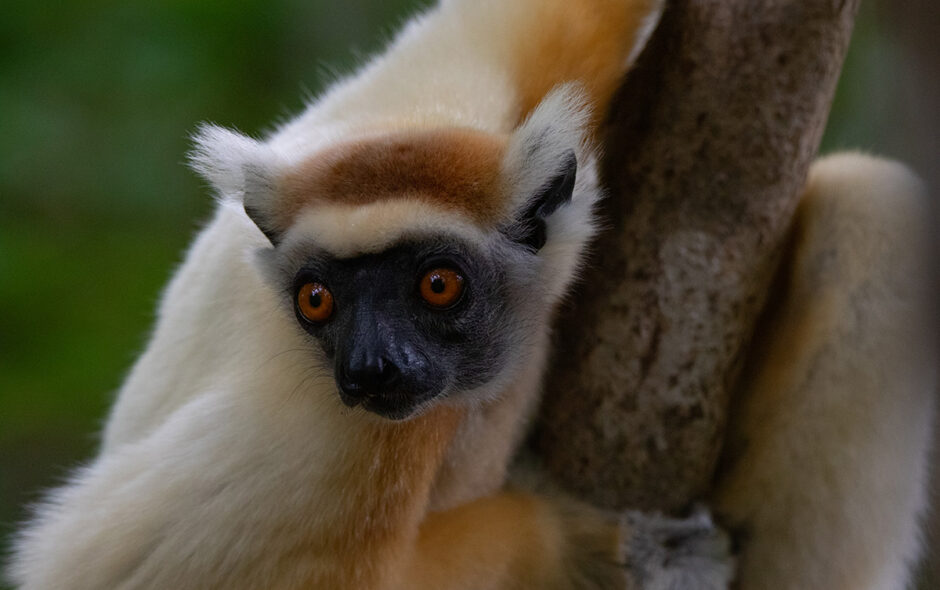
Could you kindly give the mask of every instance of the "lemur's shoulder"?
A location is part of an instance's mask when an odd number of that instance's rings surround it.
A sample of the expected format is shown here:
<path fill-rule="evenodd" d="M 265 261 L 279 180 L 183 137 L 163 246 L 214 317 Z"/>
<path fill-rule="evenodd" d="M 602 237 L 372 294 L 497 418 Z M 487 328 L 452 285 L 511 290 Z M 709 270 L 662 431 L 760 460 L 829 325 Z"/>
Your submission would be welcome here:
<path fill-rule="evenodd" d="M 583 85 L 590 103 L 598 110 L 606 107 L 635 53 L 646 41 L 659 16 L 662 2 L 651 0 L 625 3 L 621 0 L 590 0 L 574 2 L 567 0 L 526 0 L 517 3 L 517 18 L 522 22 L 513 33 L 515 47 L 512 67 L 524 115 L 531 112 L 558 81 L 576 81 Z"/>
<path fill-rule="evenodd" d="M 591 123 L 598 123 L 629 65 L 647 41 L 662 12 L 664 0 L 448 0 L 413 18 L 394 39 L 386 51 L 370 60 L 354 75 L 336 82 L 302 114 L 283 125 L 270 140 L 287 158 L 312 153 L 311 144 L 329 143 L 335 136 L 347 136 L 350 129 L 378 131 L 419 127 L 462 126 L 492 132 L 510 132 L 525 120 L 556 86 L 569 82 L 578 84 L 593 112 Z"/>

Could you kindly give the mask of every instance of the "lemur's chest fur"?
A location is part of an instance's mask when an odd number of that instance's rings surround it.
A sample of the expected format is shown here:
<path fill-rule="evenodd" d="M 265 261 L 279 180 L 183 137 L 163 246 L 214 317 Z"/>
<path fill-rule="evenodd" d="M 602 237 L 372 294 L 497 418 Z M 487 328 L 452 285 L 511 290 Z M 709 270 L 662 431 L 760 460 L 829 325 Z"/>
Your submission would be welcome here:
<path fill-rule="evenodd" d="M 283 571 L 286 577 L 308 579 L 314 588 L 371 587 L 379 581 L 397 575 L 387 565 L 401 562 L 417 536 L 419 524 L 426 514 L 432 486 L 465 412 L 458 408 L 438 407 L 412 420 L 400 422 L 355 420 L 347 435 L 330 444 L 346 445 L 345 451 L 331 457 L 337 463 L 315 481 L 310 481 L 309 514 L 324 516 L 313 520 L 303 535 L 295 538 L 294 550 L 285 554 Z M 304 519 L 304 514 L 294 514 L 285 520 L 293 529 L 292 536 L 301 531 L 295 525 Z"/>

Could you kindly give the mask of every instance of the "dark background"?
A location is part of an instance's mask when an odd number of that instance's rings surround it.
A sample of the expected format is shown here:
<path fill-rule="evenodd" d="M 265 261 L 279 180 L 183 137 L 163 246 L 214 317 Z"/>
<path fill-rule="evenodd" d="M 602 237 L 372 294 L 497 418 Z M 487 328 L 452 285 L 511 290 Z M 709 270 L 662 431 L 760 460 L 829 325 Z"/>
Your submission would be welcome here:
<path fill-rule="evenodd" d="M 414 0 L 253 0 L 197 1 L 176 0 L 157 3 L 78 1 L 53 4 L 36 2 L 5 3 L 0 20 L 0 551 L 29 502 L 95 451 L 99 429 L 123 375 L 145 343 L 160 290 L 212 207 L 208 191 L 183 164 L 189 136 L 199 121 L 212 121 L 256 135 L 294 114 L 330 80 L 382 46 L 404 17 L 429 2 Z M 914 164 L 929 179 L 936 179 L 936 109 L 929 99 L 938 72 L 933 71 L 937 8 L 930 1 L 911 0 L 881 7 L 870 2 L 863 6 L 822 151 L 852 147 L 898 157 Z"/>

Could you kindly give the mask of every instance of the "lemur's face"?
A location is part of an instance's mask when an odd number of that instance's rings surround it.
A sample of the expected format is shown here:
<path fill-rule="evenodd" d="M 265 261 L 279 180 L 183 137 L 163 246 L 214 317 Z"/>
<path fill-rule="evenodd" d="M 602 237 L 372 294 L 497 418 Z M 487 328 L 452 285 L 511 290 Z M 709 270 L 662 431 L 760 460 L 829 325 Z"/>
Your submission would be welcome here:
<path fill-rule="evenodd" d="M 593 231 L 592 207 L 599 194 L 592 175 L 579 173 L 577 152 L 588 154 L 580 129 L 587 118 L 574 87 L 563 87 L 547 97 L 535 112 L 509 135 L 461 127 L 372 130 L 327 144 L 300 158 L 219 128 L 205 128 L 198 138 L 192 162 L 225 195 L 240 199 L 248 217 L 271 243 L 257 254 L 260 270 L 299 324 L 290 338 L 303 337 L 311 347 L 311 363 L 319 371 L 332 371 L 341 401 L 391 419 L 405 419 L 442 400 L 467 404 L 491 399 L 505 389 L 534 349 L 542 350 L 550 312 L 572 278 L 583 248 Z M 295 143 L 280 147 L 294 153 Z"/>
<path fill-rule="evenodd" d="M 438 398 L 474 389 L 493 379 L 503 365 L 507 345 L 516 329 L 512 288 L 505 278 L 506 263 L 498 264 L 489 252 L 444 237 L 435 239 L 407 240 L 380 252 L 342 259 L 309 247 L 306 256 L 297 252 L 291 257 L 301 263 L 288 288 L 297 322 L 316 341 L 332 368 L 339 395 L 347 406 L 358 406 L 392 420 L 406 418 Z"/>

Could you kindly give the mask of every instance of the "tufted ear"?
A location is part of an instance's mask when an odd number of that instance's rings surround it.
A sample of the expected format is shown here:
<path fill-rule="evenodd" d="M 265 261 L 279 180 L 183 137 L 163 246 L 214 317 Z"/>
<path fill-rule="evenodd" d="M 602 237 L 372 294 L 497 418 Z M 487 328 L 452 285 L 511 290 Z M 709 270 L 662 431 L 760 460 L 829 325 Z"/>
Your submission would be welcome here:
<path fill-rule="evenodd" d="M 189 165 L 212 185 L 220 200 L 240 200 L 248 216 L 275 246 L 279 242 L 285 228 L 278 223 L 275 183 L 277 164 L 275 154 L 265 144 L 240 133 L 210 124 L 203 124 L 193 136 L 194 147 L 189 154 Z"/>
<path fill-rule="evenodd" d="M 570 201 L 574 190 L 577 166 L 577 161 L 574 151 L 570 150 L 562 164 L 553 177 L 528 201 L 526 206 L 516 218 L 517 233 L 513 236 L 517 242 L 528 247 L 534 251 L 540 250 L 544 245 L 547 239 L 547 230 L 546 219 L 560 207 Z"/>
<path fill-rule="evenodd" d="M 584 128 L 590 116 L 581 92 L 577 85 L 567 84 L 552 91 L 512 135 L 503 166 L 513 195 L 513 221 L 507 230 L 513 240 L 535 251 L 540 250 L 547 240 L 547 218 L 572 200 L 578 167 L 578 153 L 585 151 Z"/>

